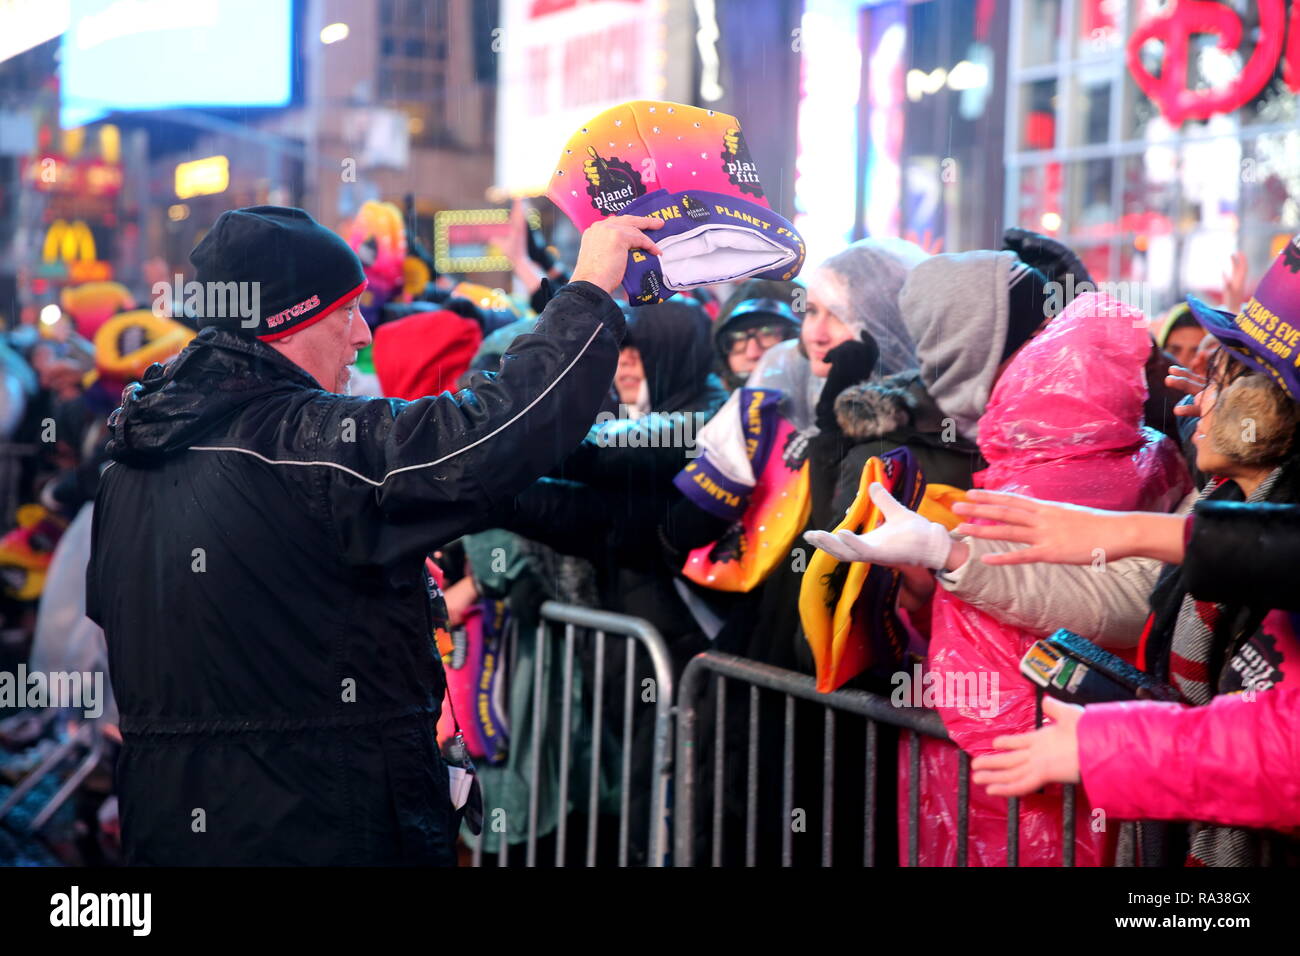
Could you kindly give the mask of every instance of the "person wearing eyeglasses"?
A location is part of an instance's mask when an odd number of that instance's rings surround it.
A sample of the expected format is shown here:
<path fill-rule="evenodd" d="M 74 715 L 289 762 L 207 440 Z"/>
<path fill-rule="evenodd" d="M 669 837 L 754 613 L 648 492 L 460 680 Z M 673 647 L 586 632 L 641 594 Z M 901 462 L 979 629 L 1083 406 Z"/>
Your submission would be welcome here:
<path fill-rule="evenodd" d="M 799 335 L 800 321 L 791 306 L 799 286 L 794 283 L 771 280 L 749 280 L 742 284 L 729 299 L 714 327 L 713 336 L 718 368 L 728 388 L 733 390 L 745 384 L 751 372 L 769 348 Z"/>

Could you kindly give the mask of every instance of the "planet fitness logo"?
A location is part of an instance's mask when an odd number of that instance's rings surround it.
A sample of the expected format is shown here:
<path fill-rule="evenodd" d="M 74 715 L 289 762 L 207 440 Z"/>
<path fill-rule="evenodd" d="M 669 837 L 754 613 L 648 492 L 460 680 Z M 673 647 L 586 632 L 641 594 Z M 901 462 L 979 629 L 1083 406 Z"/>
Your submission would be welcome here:
<path fill-rule="evenodd" d="M 608 159 L 601 157 L 593 147 L 588 146 L 589 158 L 584 161 L 583 170 L 588 182 L 587 191 L 596 210 L 606 215 L 615 214 L 647 191 L 638 173 L 627 163 L 615 157 Z"/>
<path fill-rule="evenodd" d="M 736 186 L 743 192 L 758 198 L 763 198 L 763 191 L 759 180 L 756 166 L 749 153 L 743 134 L 739 128 L 731 127 L 723 135 L 723 149 L 721 154 L 723 169 L 732 184 Z"/>

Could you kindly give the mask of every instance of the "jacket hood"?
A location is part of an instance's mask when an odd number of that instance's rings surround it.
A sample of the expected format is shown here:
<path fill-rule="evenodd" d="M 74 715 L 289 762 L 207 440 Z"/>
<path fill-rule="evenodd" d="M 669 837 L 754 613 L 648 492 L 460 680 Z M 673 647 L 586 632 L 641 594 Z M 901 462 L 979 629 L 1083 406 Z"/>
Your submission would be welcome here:
<path fill-rule="evenodd" d="M 379 326 L 374 333 L 373 357 L 375 370 L 384 394 L 410 401 L 457 387 L 457 381 L 470 365 L 483 340 L 482 328 L 477 322 L 446 309 L 415 313 Z"/>
<path fill-rule="evenodd" d="M 979 250 L 965 253 L 936 255 L 917 265 L 910 274 L 899 298 L 903 320 L 914 341 L 923 383 L 939 407 L 954 420 L 958 433 L 973 442 L 979 438 L 979 420 L 987 406 L 1008 332 L 1010 271 L 1018 260 L 1014 253 Z"/>
<path fill-rule="evenodd" d="M 846 437 L 859 441 L 869 440 L 914 427 L 919 402 L 924 396 L 924 389 L 920 382 L 919 372 L 913 370 L 888 377 L 878 382 L 865 382 L 845 388 L 835 400 L 835 411 L 837 422 Z"/>
<path fill-rule="evenodd" d="M 976 448 L 959 435 L 949 434 L 947 417 L 927 391 L 917 369 L 886 377 L 878 382 L 863 382 L 845 389 L 835 400 L 835 411 L 837 422 L 845 436 L 859 442 L 888 437 L 903 440 L 909 444 L 916 443 L 972 451 Z"/>
<path fill-rule="evenodd" d="M 928 254 L 915 244 L 898 238 L 865 238 L 854 243 L 825 261 L 809 280 L 839 319 L 859 337 L 864 331 L 873 337 L 879 347 L 879 357 L 873 378 L 878 379 L 917 367 L 917 345 L 914 332 L 907 328 L 901 310 L 900 294 L 911 271 L 928 259 Z"/>
<path fill-rule="evenodd" d="M 1174 442 L 1141 423 L 1146 395 L 1145 361 L 1152 345 L 1143 313 L 1105 296 L 1089 293 L 1075 299 L 1050 325 L 1015 356 L 994 390 L 980 428 L 979 448 L 990 465 L 977 481 L 979 487 L 1019 492 L 1037 497 L 1114 510 L 1170 510 L 1191 486 L 1186 466 Z"/>
<path fill-rule="evenodd" d="M 147 369 L 142 381 L 128 385 L 123 392 L 122 405 L 109 416 L 109 456 L 115 461 L 139 465 L 157 461 L 183 451 L 225 422 L 248 402 L 279 392 L 321 388 L 309 374 L 264 343 L 213 327 L 202 329 L 193 341 L 166 366 L 156 364 Z"/>
<path fill-rule="evenodd" d="M 629 311 L 628 331 L 623 345 L 637 347 L 645 372 L 651 410 L 666 413 L 690 409 L 710 386 L 710 377 L 713 360 L 709 318 L 700 306 L 669 300 L 660 304 L 644 306 Z"/>

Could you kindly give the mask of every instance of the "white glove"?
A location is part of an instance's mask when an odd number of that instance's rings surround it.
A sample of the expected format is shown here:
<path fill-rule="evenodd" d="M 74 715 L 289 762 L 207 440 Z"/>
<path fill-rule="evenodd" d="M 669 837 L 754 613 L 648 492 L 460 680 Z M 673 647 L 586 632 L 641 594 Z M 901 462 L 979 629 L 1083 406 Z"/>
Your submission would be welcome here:
<path fill-rule="evenodd" d="M 922 517 L 903 506 L 877 481 L 869 486 L 870 499 L 883 514 L 885 522 L 868 533 L 860 535 L 844 530 L 832 534 L 824 531 L 808 531 L 804 536 L 806 541 L 841 561 L 865 562 L 887 566 L 917 565 L 932 569 L 943 569 L 953 544 L 948 532 L 943 526 Z"/>

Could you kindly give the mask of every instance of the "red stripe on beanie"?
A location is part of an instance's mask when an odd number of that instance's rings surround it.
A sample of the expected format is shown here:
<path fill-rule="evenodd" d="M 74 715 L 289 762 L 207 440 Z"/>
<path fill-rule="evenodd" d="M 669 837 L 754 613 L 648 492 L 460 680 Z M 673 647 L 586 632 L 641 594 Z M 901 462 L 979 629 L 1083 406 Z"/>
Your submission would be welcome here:
<path fill-rule="evenodd" d="M 323 308 L 314 315 L 307 319 L 289 327 L 273 333 L 263 334 L 256 336 L 260 341 L 269 342 L 282 338 L 306 328 L 326 317 L 347 301 L 362 292 L 368 284 L 368 279 L 346 293 L 334 302 Z"/>

